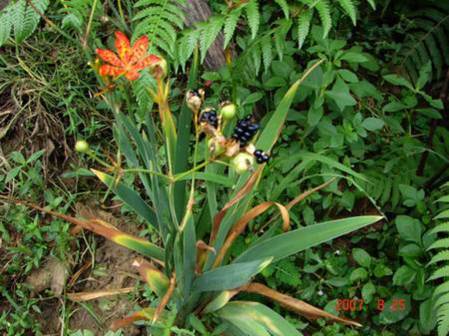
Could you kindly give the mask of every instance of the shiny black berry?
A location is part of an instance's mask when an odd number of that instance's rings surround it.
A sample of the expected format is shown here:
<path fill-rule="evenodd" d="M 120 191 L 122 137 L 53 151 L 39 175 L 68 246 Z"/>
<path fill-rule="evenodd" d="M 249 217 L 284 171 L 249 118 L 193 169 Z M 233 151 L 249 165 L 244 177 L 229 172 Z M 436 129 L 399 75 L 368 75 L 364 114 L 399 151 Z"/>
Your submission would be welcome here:
<path fill-rule="evenodd" d="M 252 117 L 251 115 L 241 119 L 239 119 L 233 133 L 232 138 L 233 138 L 240 142 L 240 146 L 242 147 L 246 146 L 248 142 L 252 139 L 257 132 L 260 127 L 258 123 L 253 123 Z"/>
<path fill-rule="evenodd" d="M 268 162 L 270 158 L 269 155 L 268 155 L 261 150 L 258 149 L 253 152 L 255 153 L 253 153 L 256 158 L 257 163 L 261 164 L 262 163 Z"/>
<path fill-rule="evenodd" d="M 205 111 L 204 110 L 201 114 L 199 119 L 200 123 L 206 123 L 216 128 L 218 127 L 218 119 L 216 110 L 212 109 L 209 110 Z"/>

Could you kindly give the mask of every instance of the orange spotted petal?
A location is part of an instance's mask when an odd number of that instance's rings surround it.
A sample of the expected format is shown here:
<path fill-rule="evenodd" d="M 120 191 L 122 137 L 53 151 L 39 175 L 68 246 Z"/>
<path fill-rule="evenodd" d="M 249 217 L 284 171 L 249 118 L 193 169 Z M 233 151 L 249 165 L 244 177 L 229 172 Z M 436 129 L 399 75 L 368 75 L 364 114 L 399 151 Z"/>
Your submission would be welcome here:
<path fill-rule="evenodd" d="M 131 62 L 137 62 L 144 58 L 147 53 L 149 44 L 148 37 L 145 35 L 136 40 L 136 41 L 132 47 L 132 55 Z"/>
<path fill-rule="evenodd" d="M 104 61 L 118 67 L 123 66 L 123 63 L 118 57 L 115 53 L 110 50 L 104 49 L 96 49 L 96 52 L 99 57 Z"/>
<path fill-rule="evenodd" d="M 152 54 L 142 59 L 144 60 L 139 61 L 135 66 L 138 70 L 140 70 L 153 65 L 157 63 L 161 60 L 158 56 Z"/>
<path fill-rule="evenodd" d="M 131 81 L 136 80 L 140 77 L 140 75 L 138 71 L 134 69 L 133 69 L 131 70 L 130 70 L 125 73 L 125 77 L 129 80 Z"/>
<path fill-rule="evenodd" d="M 131 51 L 130 42 L 127 36 L 123 33 L 119 31 L 115 32 L 115 34 L 116 39 L 115 40 L 115 46 L 119 55 L 120 59 L 126 62 L 129 60 L 129 56 Z"/>
<path fill-rule="evenodd" d="M 109 76 L 116 77 L 125 73 L 125 71 L 121 68 L 113 66 L 106 64 L 105 64 L 100 67 L 99 72 L 101 76 Z"/>

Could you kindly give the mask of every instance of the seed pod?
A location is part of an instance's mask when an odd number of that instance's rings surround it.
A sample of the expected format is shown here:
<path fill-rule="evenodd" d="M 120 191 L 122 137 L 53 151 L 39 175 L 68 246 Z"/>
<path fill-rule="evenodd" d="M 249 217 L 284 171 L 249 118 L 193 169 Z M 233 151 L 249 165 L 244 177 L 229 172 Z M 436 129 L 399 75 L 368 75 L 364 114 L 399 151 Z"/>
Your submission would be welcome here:
<path fill-rule="evenodd" d="M 222 136 L 216 136 L 208 140 L 208 146 L 209 150 L 212 155 L 213 156 L 217 156 L 221 154 L 225 151 L 224 144 L 224 142 L 227 140 Z"/>
<path fill-rule="evenodd" d="M 76 151 L 81 153 L 85 153 L 89 152 L 90 148 L 89 149 L 89 144 L 84 140 L 78 140 L 75 145 L 75 149 Z"/>
<path fill-rule="evenodd" d="M 241 152 L 231 161 L 231 164 L 235 170 L 238 174 L 242 174 L 247 171 L 253 166 L 254 162 L 254 157 L 251 155 L 247 153 Z"/>
<path fill-rule="evenodd" d="M 222 104 L 220 111 L 220 114 L 224 120 L 230 120 L 235 117 L 236 111 L 236 106 L 233 104 L 229 102 L 224 102 L 226 103 Z"/>
<path fill-rule="evenodd" d="M 189 108 L 193 111 L 199 111 L 203 102 L 204 98 L 204 91 L 201 89 L 197 90 L 191 90 L 187 92 L 186 97 L 186 102 Z"/>

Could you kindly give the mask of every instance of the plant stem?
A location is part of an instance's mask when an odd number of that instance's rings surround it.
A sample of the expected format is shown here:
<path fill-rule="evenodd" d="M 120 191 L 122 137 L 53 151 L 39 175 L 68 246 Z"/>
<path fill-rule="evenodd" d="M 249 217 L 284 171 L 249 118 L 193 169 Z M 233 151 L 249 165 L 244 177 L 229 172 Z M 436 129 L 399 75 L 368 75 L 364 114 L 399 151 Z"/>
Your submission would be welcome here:
<path fill-rule="evenodd" d="M 94 0 L 93 3 L 89 18 L 84 37 L 82 42 L 83 48 L 86 48 L 87 44 L 88 36 L 90 33 L 91 28 L 95 11 L 97 4 L 98 0 Z"/>

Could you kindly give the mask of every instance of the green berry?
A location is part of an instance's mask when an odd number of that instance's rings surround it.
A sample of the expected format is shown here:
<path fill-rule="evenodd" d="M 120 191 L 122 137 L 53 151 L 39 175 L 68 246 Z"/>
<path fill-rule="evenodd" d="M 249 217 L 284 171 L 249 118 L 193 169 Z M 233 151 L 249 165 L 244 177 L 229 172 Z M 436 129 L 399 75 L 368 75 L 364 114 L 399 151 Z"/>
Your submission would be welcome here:
<path fill-rule="evenodd" d="M 242 174 L 247 171 L 253 166 L 254 162 L 254 157 L 247 153 L 243 153 L 243 152 L 236 155 L 231 162 L 232 167 L 233 167 L 238 174 Z"/>
<path fill-rule="evenodd" d="M 234 104 L 230 103 L 229 103 L 221 107 L 220 113 L 224 120 L 229 120 L 235 117 L 236 113 L 236 107 Z"/>
<path fill-rule="evenodd" d="M 75 150 L 78 152 L 83 153 L 87 153 L 89 150 L 89 144 L 84 140 L 78 140 L 75 145 Z"/>

